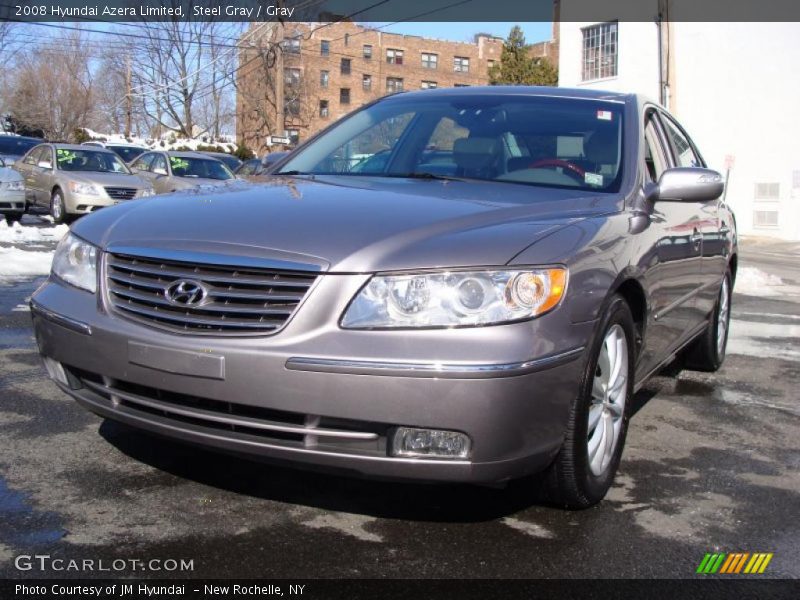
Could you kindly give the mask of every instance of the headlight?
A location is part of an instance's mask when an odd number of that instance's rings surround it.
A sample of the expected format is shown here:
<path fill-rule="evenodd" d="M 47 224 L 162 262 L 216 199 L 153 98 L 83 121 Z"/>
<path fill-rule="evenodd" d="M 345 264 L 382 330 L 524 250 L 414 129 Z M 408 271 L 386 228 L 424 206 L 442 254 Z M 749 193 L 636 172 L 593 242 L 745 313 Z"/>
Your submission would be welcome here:
<path fill-rule="evenodd" d="M 52 273 L 72 285 L 95 294 L 97 287 L 96 271 L 97 255 L 97 248 L 69 233 L 59 243 L 56 249 L 52 265 Z"/>
<path fill-rule="evenodd" d="M 341 324 L 345 328 L 402 328 L 472 326 L 503 323 L 531 318 L 541 315 L 555 307 L 564 295 L 567 281 L 567 271 L 563 267 L 526 270 L 458 271 L 396 275 L 374 276 L 353 300 L 343 316 Z"/>
<path fill-rule="evenodd" d="M 140 189 L 139 197 L 149 197 L 155 195 L 155 193 L 154 189 L 150 188 Z"/>
<path fill-rule="evenodd" d="M 24 188 L 24 183 L 21 179 L 17 181 L 11 181 L 4 184 L 6 190 L 11 191 L 24 191 L 25 187 Z"/>
<path fill-rule="evenodd" d="M 75 194 L 96 196 L 100 194 L 100 193 L 96 186 L 92 184 L 72 181 L 69 184 L 69 188 L 71 192 Z"/>

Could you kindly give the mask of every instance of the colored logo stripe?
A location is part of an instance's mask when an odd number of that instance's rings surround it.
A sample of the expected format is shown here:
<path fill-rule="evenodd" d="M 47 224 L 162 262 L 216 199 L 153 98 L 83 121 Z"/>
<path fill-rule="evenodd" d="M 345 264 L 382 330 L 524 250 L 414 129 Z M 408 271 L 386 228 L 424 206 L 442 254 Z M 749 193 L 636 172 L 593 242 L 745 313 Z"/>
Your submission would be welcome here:
<path fill-rule="evenodd" d="M 724 553 L 706 553 L 696 571 L 699 574 L 738 574 L 742 573 L 747 574 L 759 574 L 764 573 L 773 556 L 773 553 L 732 553 L 728 554 Z"/>

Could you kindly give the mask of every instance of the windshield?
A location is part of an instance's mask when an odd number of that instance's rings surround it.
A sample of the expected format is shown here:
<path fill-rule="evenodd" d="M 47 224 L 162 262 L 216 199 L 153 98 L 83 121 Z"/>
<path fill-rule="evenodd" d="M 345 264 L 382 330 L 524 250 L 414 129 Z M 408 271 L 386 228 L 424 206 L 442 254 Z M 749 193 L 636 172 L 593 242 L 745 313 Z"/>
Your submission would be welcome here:
<path fill-rule="evenodd" d="M 124 162 L 129 163 L 145 151 L 147 149 L 142 147 L 109 145 L 106 148 L 113 151 L 122 158 Z"/>
<path fill-rule="evenodd" d="M 622 104 L 607 101 L 485 93 L 424 98 L 419 95 L 391 97 L 357 112 L 305 147 L 282 167 L 281 173 L 398 177 L 418 176 L 473 179 L 542 186 L 616 192 L 622 175 Z"/>
<path fill-rule="evenodd" d="M 171 156 L 169 160 L 173 176 L 188 178 L 202 178 L 220 180 L 228 180 L 234 177 L 230 170 L 220 161 L 213 159 L 206 159 L 191 157 L 179 157 Z"/>
<path fill-rule="evenodd" d="M 110 152 L 87 149 L 74 150 L 70 149 L 56 148 L 57 169 L 64 171 L 99 172 L 110 173 L 130 174 L 130 171 L 117 155 Z"/>
<path fill-rule="evenodd" d="M 0 154 L 3 154 L 15 156 L 22 156 L 29 150 L 44 140 L 29 139 L 24 137 L 6 136 L 0 136 Z"/>

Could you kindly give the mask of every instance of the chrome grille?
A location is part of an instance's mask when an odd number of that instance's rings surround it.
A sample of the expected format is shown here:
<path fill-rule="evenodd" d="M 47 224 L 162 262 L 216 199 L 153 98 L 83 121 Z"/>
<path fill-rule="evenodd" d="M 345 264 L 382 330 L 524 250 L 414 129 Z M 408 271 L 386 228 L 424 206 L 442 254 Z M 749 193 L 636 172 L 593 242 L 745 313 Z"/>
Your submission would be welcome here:
<path fill-rule="evenodd" d="M 174 331 L 191 333 L 238 334 L 270 334 L 280 329 L 293 313 L 317 277 L 310 273 L 210 265 L 197 265 L 189 263 L 131 256 L 119 254 L 108 254 L 106 260 L 107 297 L 112 309 L 130 318 Z M 168 297 L 168 290 L 181 280 L 202 288 L 203 292 L 195 304 L 180 304 Z"/>
<path fill-rule="evenodd" d="M 118 187 L 105 187 L 105 191 L 112 199 L 117 200 L 129 200 L 134 198 L 138 190 L 136 188 Z"/>

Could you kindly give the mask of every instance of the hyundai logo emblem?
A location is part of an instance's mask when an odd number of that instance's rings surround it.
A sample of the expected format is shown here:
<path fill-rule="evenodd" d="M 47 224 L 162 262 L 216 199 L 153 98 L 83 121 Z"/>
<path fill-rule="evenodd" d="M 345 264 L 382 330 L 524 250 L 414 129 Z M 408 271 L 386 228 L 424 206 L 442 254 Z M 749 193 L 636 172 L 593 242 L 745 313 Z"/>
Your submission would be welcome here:
<path fill-rule="evenodd" d="M 195 306 L 203 302 L 207 296 L 208 290 L 200 282 L 182 279 L 172 282 L 165 290 L 165 297 L 173 304 L 183 306 Z"/>

